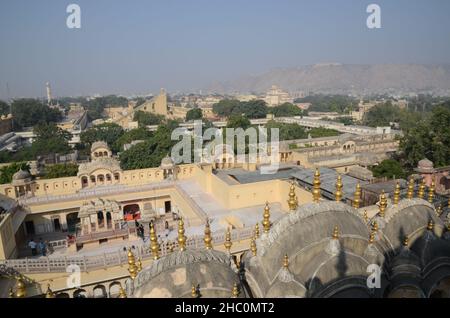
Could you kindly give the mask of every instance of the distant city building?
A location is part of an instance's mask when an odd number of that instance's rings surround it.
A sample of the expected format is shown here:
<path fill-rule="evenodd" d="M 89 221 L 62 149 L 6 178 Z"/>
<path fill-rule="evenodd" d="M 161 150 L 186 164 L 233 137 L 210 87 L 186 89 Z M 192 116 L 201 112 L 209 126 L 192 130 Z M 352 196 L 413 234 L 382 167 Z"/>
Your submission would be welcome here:
<path fill-rule="evenodd" d="M 278 106 L 284 103 L 291 103 L 293 102 L 293 98 L 288 93 L 284 91 L 280 88 L 273 84 L 269 91 L 265 94 L 264 100 L 267 104 L 267 105 L 271 107 Z"/>

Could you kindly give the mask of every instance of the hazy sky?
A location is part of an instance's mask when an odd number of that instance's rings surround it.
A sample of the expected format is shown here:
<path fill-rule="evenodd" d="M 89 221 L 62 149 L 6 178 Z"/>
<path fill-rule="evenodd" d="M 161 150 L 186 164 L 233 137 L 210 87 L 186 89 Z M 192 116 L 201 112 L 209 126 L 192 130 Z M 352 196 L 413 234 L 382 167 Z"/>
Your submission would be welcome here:
<path fill-rule="evenodd" d="M 371 0 L 309 0 L 135 0 L 0 0 L 0 98 L 6 98 L 6 83 L 8 83 L 12 97 L 45 95 L 45 82 L 50 80 L 55 96 L 118 93 L 126 94 L 156 92 L 163 86 L 170 92 L 196 89 L 207 86 L 211 81 L 231 79 L 243 75 L 262 73 L 274 67 L 287 67 L 327 62 L 336 62 L 352 64 L 403 63 L 450 63 L 450 0 Z M 366 28 L 366 6 L 375 2 L 381 7 L 382 29 L 371 29 Z M 68 29 L 66 8 L 71 2 L 81 6 L 81 29 Z"/>

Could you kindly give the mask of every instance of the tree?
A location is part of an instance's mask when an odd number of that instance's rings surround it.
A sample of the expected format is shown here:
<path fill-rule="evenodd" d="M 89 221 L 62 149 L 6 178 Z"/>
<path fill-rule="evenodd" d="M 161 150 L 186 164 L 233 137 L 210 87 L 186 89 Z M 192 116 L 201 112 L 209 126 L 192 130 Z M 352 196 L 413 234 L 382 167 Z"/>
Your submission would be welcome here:
<path fill-rule="evenodd" d="M 135 111 L 133 120 L 138 122 L 139 127 L 144 127 L 150 125 L 157 125 L 161 124 L 164 120 L 164 116 L 147 112 L 141 111 Z"/>
<path fill-rule="evenodd" d="M 392 159 L 388 159 L 383 161 L 378 165 L 371 169 L 375 177 L 379 178 L 380 177 L 386 177 L 390 179 L 395 178 L 404 178 L 406 177 L 406 173 L 402 166 L 398 161 Z"/>
<path fill-rule="evenodd" d="M 0 101 L 0 115 L 6 115 L 10 113 L 10 108 L 9 104 L 8 104 L 5 102 L 1 100 Z"/>
<path fill-rule="evenodd" d="M 55 154 L 56 153 L 61 154 L 65 154 L 70 152 L 71 148 L 68 143 L 71 138 L 71 134 L 67 131 L 60 128 L 53 123 L 42 123 L 36 126 L 35 126 L 33 130 L 36 137 L 32 145 L 32 152 L 35 157 L 41 155 Z"/>
<path fill-rule="evenodd" d="M 50 179 L 54 178 L 67 177 L 76 176 L 78 172 L 78 166 L 77 164 L 69 163 L 65 163 L 63 164 L 57 164 L 46 166 L 45 171 L 45 175 L 42 177 L 45 179 Z"/>
<path fill-rule="evenodd" d="M 313 138 L 317 138 L 326 137 L 337 136 L 341 134 L 336 130 L 320 127 L 316 127 L 318 128 L 313 128 L 309 131 L 309 135 Z"/>
<path fill-rule="evenodd" d="M 54 123 L 59 121 L 63 118 L 63 114 L 59 110 L 51 108 L 39 101 L 35 99 L 19 99 L 13 101 L 11 106 L 12 110 L 12 114 L 14 118 L 14 123 L 15 127 L 21 128 L 34 126 L 40 123 Z"/>
<path fill-rule="evenodd" d="M 450 101 L 433 108 L 430 116 L 424 116 L 411 127 L 403 131 L 404 135 L 400 139 L 400 159 L 408 170 L 412 170 L 422 158 L 427 158 L 433 162 L 436 167 L 450 165 L 450 131 L 449 127 L 450 117 Z"/>
<path fill-rule="evenodd" d="M 201 109 L 199 108 L 193 108 L 195 109 L 190 109 L 186 114 L 186 121 L 199 120 L 203 118 L 203 114 Z"/>
<path fill-rule="evenodd" d="M 251 124 L 250 120 L 245 116 L 243 115 L 233 115 L 228 119 L 226 128 L 233 128 L 238 129 L 236 128 L 241 128 L 245 130 L 252 125 Z"/>
<path fill-rule="evenodd" d="M 109 146 L 113 152 L 117 152 L 121 150 L 115 142 L 125 133 L 122 127 L 115 123 L 105 123 L 103 124 L 97 125 L 85 131 L 80 134 L 80 140 L 83 145 L 88 148 L 96 141 L 105 141 Z"/>
<path fill-rule="evenodd" d="M 262 100 L 254 100 L 246 102 L 241 102 L 238 106 L 234 108 L 232 114 L 237 115 L 239 115 L 244 114 L 247 118 L 254 119 L 261 118 L 265 118 L 267 114 L 268 110 L 268 108 L 266 102 Z"/>
<path fill-rule="evenodd" d="M 100 97 L 94 98 L 96 99 L 85 100 L 82 105 L 88 112 L 88 116 L 93 120 L 98 119 L 103 117 L 103 112 L 105 108 L 109 106 L 124 107 L 128 106 L 128 100 L 124 97 L 119 97 L 115 95 L 107 95 L 109 96 Z"/>
<path fill-rule="evenodd" d="M 293 102 L 300 103 L 312 103 L 308 110 L 310 111 L 325 112 L 336 112 L 344 114 L 356 109 L 359 101 L 355 98 L 343 95 L 330 95 L 316 94 L 297 99 Z"/>
<path fill-rule="evenodd" d="M 371 108 L 363 118 L 363 123 L 368 126 L 372 127 L 376 127 L 389 126 L 391 122 L 399 122 L 402 116 L 402 111 L 397 106 L 393 106 L 389 100 L 387 103 L 377 105 Z"/>
<path fill-rule="evenodd" d="M 30 167 L 29 166 L 26 162 L 15 162 L 7 166 L 0 168 L 0 184 L 7 184 L 12 182 L 12 178 L 15 173 L 20 170 L 25 170 L 29 172 Z"/>
<path fill-rule="evenodd" d="M 217 115 L 223 117 L 228 117 L 233 113 L 233 109 L 241 104 L 239 100 L 229 99 L 224 99 L 213 105 L 213 112 Z"/>
<path fill-rule="evenodd" d="M 171 140 L 171 134 L 174 123 L 170 123 L 172 127 L 164 126 L 159 126 L 158 128 L 152 137 L 144 142 L 136 145 L 125 151 L 120 154 L 120 162 L 122 169 L 126 170 L 158 167 L 165 156 L 170 154 L 172 147 L 177 141 Z"/>
<path fill-rule="evenodd" d="M 133 129 L 126 132 L 119 138 L 118 138 L 114 144 L 114 149 L 122 150 L 124 145 L 133 141 L 138 140 L 146 140 L 152 137 L 153 135 L 152 133 L 145 128 L 144 127 L 140 127 L 140 128 Z"/>
<path fill-rule="evenodd" d="M 272 128 L 279 129 L 279 141 L 288 140 L 302 139 L 307 138 L 307 134 L 304 128 L 304 127 L 294 123 L 289 124 L 283 123 L 278 123 L 274 121 L 269 121 L 266 126 L 268 135 L 268 141 L 272 140 L 271 139 L 271 130 Z"/>
<path fill-rule="evenodd" d="M 267 111 L 277 117 L 283 117 L 302 116 L 303 112 L 300 108 L 293 104 L 289 103 L 285 103 L 279 106 L 271 108 Z"/>

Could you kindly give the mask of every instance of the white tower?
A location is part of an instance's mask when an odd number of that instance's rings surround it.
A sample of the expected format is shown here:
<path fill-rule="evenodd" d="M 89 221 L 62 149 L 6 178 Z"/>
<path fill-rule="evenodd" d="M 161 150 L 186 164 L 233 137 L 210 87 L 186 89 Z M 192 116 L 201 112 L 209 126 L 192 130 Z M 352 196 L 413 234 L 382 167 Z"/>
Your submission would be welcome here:
<path fill-rule="evenodd" d="M 48 81 L 46 84 L 46 88 L 47 96 L 48 104 L 50 107 L 52 99 L 51 90 L 50 84 Z"/>

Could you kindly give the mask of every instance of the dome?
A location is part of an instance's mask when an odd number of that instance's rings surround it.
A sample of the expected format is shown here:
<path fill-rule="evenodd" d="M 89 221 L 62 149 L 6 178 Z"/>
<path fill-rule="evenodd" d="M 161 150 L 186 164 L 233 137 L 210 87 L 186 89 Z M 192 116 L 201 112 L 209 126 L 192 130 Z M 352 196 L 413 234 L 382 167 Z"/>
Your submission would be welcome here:
<path fill-rule="evenodd" d="M 248 282 L 252 291 L 257 291 L 258 297 L 285 297 L 304 297 L 305 293 L 300 286 L 304 286 L 309 292 L 317 293 L 328 285 L 340 280 L 344 273 L 351 276 L 365 275 L 368 262 L 363 256 L 368 244 L 369 231 L 363 220 L 355 209 L 341 202 L 324 201 L 320 203 L 304 204 L 295 211 L 286 215 L 271 227 L 270 231 L 256 240 L 257 250 L 257 256 L 247 254 L 244 260 Z M 275 284 L 279 269 L 279 265 L 285 254 L 289 256 L 289 269 L 293 276 L 290 286 L 284 291 Z M 339 231 L 339 239 L 332 238 L 333 231 L 336 225 Z M 311 281 L 321 281 L 315 285 Z M 361 286 L 366 286 L 364 281 Z"/>
<path fill-rule="evenodd" d="M 227 298 L 231 297 L 232 290 L 235 283 L 239 284 L 239 279 L 238 275 L 231 267 L 231 258 L 226 254 L 222 252 L 214 250 L 189 249 L 182 251 L 175 251 L 153 262 L 150 266 L 143 269 L 138 275 L 134 281 L 132 288 L 132 297 L 137 298 L 190 298 L 193 286 L 197 287 L 201 297 L 209 298 L 214 297 Z M 245 294 L 241 291 L 240 295 L 241 297 Z"/>
<path fill-rule="evenodd" d="M 434 167 L 433 162 L 432 162 L 426 158 L 424 158 L 418 162 L 418 165 L 416 169 L 414 169 L 418 172 L 426 173 L 430 173 L 434 172 Z"/>
<path fill-rule="evenodd" d="M 12 178 L 13 182 L 14 181 L 24 180 L 31 177 L 30 173 L 28 171 L 20 169 L 20 170 L 15 173 L 14 174 Z"/>
<path fill-rule="evenodd" d="M 99 148 L 105 148 L 109 150 L 109 148 L 108 144 L 104 141 L 97 141 L 93 143 L 91 147 L 91 152 L 92 152 Z"/>
<path fill-rule="evenodd" d="M 160 167 L 163 169 L 172 169 L 174 166 L 174 162 L 171 157 L 167 156 L 162 159 Z"/>

